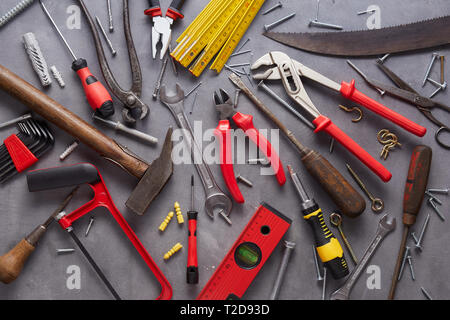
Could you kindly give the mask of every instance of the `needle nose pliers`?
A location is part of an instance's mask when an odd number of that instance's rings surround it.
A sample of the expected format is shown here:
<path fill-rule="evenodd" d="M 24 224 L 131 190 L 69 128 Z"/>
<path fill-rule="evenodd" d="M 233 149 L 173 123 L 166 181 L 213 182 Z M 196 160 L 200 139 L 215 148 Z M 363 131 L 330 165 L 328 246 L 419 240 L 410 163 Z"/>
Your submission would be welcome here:
<path fill-rule="evenodd" d="M 149 9 L 144 11 L 145 15 L 148 15 L 152 17 L 153 24 L 152 31 L 152 55 L 154 60 L 157 52 L 157 45 L 160 41 L 162 45 L 160 53 L 160 59 L 164 59 L 163 58 L 169 47 L 171 41 L 171 37 L 172 33 L 171 27 L 174 21 L 179 18 L 182 19 L 184 17 L 180 10 L 185 0 L 173 0 L 171 4 L 166 13 L 165 17 L 162 16 L 162 12 L 159 0 L 149 0 Z"/>
<path fill-rule="evenodd" d="M 226 185 L 235 201 L 239 203 L 244 203 L 244 198 L 241 193 L 236 180 L 233 167 L 231 136 L 231 132 L 229 119 L 232 119 L 237 126 L 250 138 L 265 155 L 269 161 L 276 175 L 279 185 L 285 185 L 286 178 L 282 163 L 277 153 L 270 143 L 253 125 L 253 116 L 245 114 L 235 111 L 230 97 L 225 90 L 221 89 L 214 93 L 214 100 L 216 109 L 220 116 L 220 120 L 218 125 L 214 132 L 220 144 L 220 161 L 221 169 Z"/>

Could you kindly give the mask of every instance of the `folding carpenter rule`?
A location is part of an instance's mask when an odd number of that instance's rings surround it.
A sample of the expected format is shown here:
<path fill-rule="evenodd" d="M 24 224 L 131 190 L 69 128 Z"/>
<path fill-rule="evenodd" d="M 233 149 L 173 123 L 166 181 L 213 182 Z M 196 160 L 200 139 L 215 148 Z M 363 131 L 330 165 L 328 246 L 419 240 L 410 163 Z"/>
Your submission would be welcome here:
<path fill-rule="evenodd" d="M 171 54 L 173 58 L 186 68 L 190 65 L 189 71 L 194 75 L 198 77 L 203 71 L 214 57 L 217 55 L 210 68 L 218 73 L 220 73 L 228 59 L 242 38 L 262 6 L 266 0 L 212 0 L 201 12 L 188 27 L 177 40 L 178 45 Z"/>

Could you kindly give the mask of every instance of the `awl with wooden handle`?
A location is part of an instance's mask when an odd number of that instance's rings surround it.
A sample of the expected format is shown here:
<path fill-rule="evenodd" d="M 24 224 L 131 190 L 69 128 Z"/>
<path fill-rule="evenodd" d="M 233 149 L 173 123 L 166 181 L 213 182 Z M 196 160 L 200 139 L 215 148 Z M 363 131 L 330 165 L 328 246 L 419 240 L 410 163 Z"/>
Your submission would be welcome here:
<path fill-rule="evenodd" d="M 432 157 L 432 152 L 431 147 L 420 145 L 415 147 L 412 154 L 406 182 L 403 203 L 403 220 L 404 229 L 397 260 L 395 267 L 388 299 L 392 300 L 394 298 L 403 257 L 405 251 L 407 238 L 409 233 L 409 228 L 415 223 L 422 204 L 428 181 L 428 180 Z"/>
<path fill-rule="evenodd" d="M 45 222 L 33 230 L 29 235 L 24 238 L 12 249 L 7 253 L 0 257 L 0 281 L 6 284 L 13 282 L 19 275 L 22 270 L 25 263 L 30 255 L 34 250 L 38 242 L 45 233 L 57 214 L 64 210 L 75 194 L 79 187 L 75 187 L 72 191 L 60 205 Z"/>
<path fill-rule="evenodd" d="M 363 198 L 349 183 L 332 164 L 319 153 L 303 145 L 294 135 L 270 110 L 263 102 L 259 100 L 256 96 L 243 82 L 237 75 L 231 73 L 229 78 L 238 88 L 242 90 L 255 105 L 259 109 L 279 128 L 294 145 L 300 154 L 302 163 L 304 164 L 307 170 L 316 180 L 333 200 L 343 214 L 352 218 L 359 216 L 365 209 L 366 204 Z"/>

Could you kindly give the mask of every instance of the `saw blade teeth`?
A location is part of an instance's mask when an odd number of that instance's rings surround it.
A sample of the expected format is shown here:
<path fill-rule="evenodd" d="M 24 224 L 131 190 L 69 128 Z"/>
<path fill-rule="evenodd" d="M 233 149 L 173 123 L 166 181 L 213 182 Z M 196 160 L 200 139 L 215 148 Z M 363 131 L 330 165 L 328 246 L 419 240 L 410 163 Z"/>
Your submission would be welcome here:
<path fill-rule="evenodd" d="M 272 34 L 277 34 L 282 35 L 280 34 L 291 35 L 317 35 L 337 33 L 341 34 L 344 33 L 348 33 L 369 32 L 367 31 L 373 32 L 377 32 L 400 27 L 411 26 L 419 24 L 436 21 L 444 19 L 450 19 L 450 16 L 446 15 L 448 16 L 443 16 L 432 18 L 422 20 L 409 23 L 406 23 L 385 27 L 378 29 L 371 29 L 373 30 L 364 29 L 348 30 L 344 31 L 326 32 L 323 31 L 315 32 L 264 32 L 263 35 L 268 37 Z"/>

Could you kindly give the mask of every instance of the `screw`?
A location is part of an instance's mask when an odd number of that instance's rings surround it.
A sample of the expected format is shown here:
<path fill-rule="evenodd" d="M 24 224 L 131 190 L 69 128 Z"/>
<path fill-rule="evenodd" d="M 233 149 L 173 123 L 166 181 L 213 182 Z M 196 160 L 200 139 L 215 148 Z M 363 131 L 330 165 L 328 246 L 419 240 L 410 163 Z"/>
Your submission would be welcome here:
<path fill-rule="evenodd" d="M 263 25 L 266 31 L 266 32 L 270 30 L 284 22 L 290 19 L 296 15 L 296 13 L 294 12 L 289 15 L 282 18 L 270 24 Z"/>
<path fill-rule="evenodd" d="M 377 11 L 374 9 L 369 9 L 371 10 L 366 10 L 357 12 L 357 15 L 360 15 L 373 12 Z"/>
<path fill-rule="evenodd" d="M 234 53 L 231 55 L 229 56 L 232 57 L 243 54 L 250 53 L 253 51 L 251 50 L 244 50 L 246 51 L 242 51 Z"/>
<path fill-rule="evenodd" d="M 74 140 L 63 152 L 59 157 L 60 159 L 60 161 L 64 161 L 78 146 L 79 145 L 79 141 L 78 140 Z"/>
<path fill-rule="evenodd" d="M 253 187 L 253 183 L 249 180 L 247 178 L 243 177 L 239 174 L 238 174 L 236 178 L 237 180 L 238 181 L 239 181 L 250 187 Z"/>
<path fill-rule="evenodd" d="M 159 93 L 162 81 L 162 79 L 164 75 L 168 60 L 168 56 L 166 56 L 164 60 L 158 77 L 157 81 L 155 85 L 154 91 L 152 96 L 154 100 L 157 100 L 157 97 Z"/>
<path fill-rule="evenodd" d="M 231 68 L 229 65 L 225 64 L 224 67 L 228 70 L 239 75 L 246 75 L 246 73 L 234 68 Z"/>
<path fill-rule="evenodd" d="M 315 129 L 315 128 L 311 122 L 309 121 L 294 108 L 290 105 L 284 100 L 280 97 L 272 90 L 262 81 L 260 81 L 258 85 L 258 87 L 262 89 L 269 95 L 289 110 L 293 113 L 303 122 L 308 126 L 313 129 Z"/>
<path fill-rule="evenodd" d="M 419 238 L 415 245 L 421 252 L 422 250 L 422 242 L 424 234 L 429 222 L 430 218 L 430 214 L 427 214 L 426 220 L 425 221 L 422 227 L 421 232 L 419 236 Z"/>
<path fill-rule="evenodd" d="M 269 297 L 270 300 L 276 300 L 278 296 L 281 286 L 283 280 L 285 275 L 291 254 L 297 243 L 289 241 L 284 241 L 285 250 L 282 259 L 277 275 L 274 285 Z"/>
<path fill-rule="evenodd" d="M 3 128 L 13 124 L 15 124 L 22 121 L 32 118 L 32 115 L 28 113 L 24 115 L 19 117 L 5 122 L 0 124 L 0 128 Z"/>
<path fill-rule="evenodd" d="M 225 213 L 225 212 L 222 208 L 219 212 L 219 213 L 225 220 L 229 225 L 232 225 L 232 222 Z"/>
<path fill-rule="evenodd" d="M 428 199 L 428 204 L 429 202 L 431 206 L 432 206 L 434 210 L 441 219 L 443 221 L 445 221 L 445 219 L 441 212 L 440 211 L 437 207 L 438 206 L 434 203 L 433 199 L 429 198 L 431 199 Z"/>
<path fill-rule="evenodd" d="M 323 269 L 323 274 L 324 274 L 323 278 L 322 295 L 322 300 L 325 300 L 326 290 L 326 284 L 327 274 L 327 270 L 325 266 Z"/>
<path fill-rule="evenodd" d="M 321 0 L 317 0 L 317 5 L 316 16 L 315 21 L 318 21 L 319 15 L 320 1 Z"/>
<path fill-rule="evenodd" d="M 331 154 L 332 153 L 334 149 L 335 139 L 333 138 L 331 138 L 330 141 L 329 153 Z"/>
<path fill-rule="evenodd" d="M 360 178 L 352 168 L 347 164 L 346 165 L 346 166 L 348 170 L 354 179 L 370 199 L 372 203 L 371 209 L 376 213 L 378 213 L 382 211 L 384 207 L 384 203 L 382 199 L 378 198 L 375 198 L 373 195 L 367 188 Z"/>
<path fill-rule="evenodd" d="M 1 27 L 6 24 L 21 13 L 27 8 L 35 1 L 33 0 L 24 0 L 20 2 L 15 6 L 8 11 L 1 17 L 0 18 L 0 27 Z"/>
<path fill-rule="evenodd" d="M 195 94 L 191 108 L 190 113 L 191 114 L 192 114 L 195 106 L 197 97 L 198 95 L 198 91 L 196 91 Z"/>
<path fill-rule="evenodd" d="M 174 58 L 170 56 L 170 58 L 168 59 L 170 59 L 173 71 L 176 77 L 178 77 L 178 71 L 175 59 Z M 169 47 L 169 52 L 173 52 L 171 43 L 169 43 L 168 49 Z"/>
<path fill-rule="evenodd" d="M 237 64 L 229 65 L 230 68 L 234 68 L 246 66 L 250 66 L 250 63 L 241 63 Z"/>
<path fill-rule="evenodd" d="M 109 31 L 112 32 L 114 31 L 113 20 L 111 4 L 111 0 L 107 0 L 107 5 L 109 21 Z"/>
<path fill-rule="evenodd" d="M 411 235 L 413 239 L 416 244 L 418 243 L 418 240 L 415 234 L 415 232 L 411 232 Z"/>
<path fill-rule="evenodd" d="M 390 53 L 386 54 L 382 57 L 377 59 L 378 62 L 382 64 L 384 63 L 386 59 L 390 56 Z"/>
<path fill-rule="evenodd" d="M 198 88 L 202 85 L 202 82 L 200 82 L 192 88 L 185 96 L 185 99 L 190 95 Z"/>
<path fill-rule="evenodd" d="M 269 166 L 270 164 L 270 162 L 264 158 L 256 158 L 254 159 L 249 159 L 248 158 L 247 163 L 253 165 L 261 164 L 263 166 Z"/>
<path fill-rule="evenodd" d="M 237 108 L 239 98 L 241 91 L 241 89 L 236 89 L 235 91 L 234 106 L 232 107 Z"/>
<path fill-rule="evenodd" d="M 429 196 L 432 200 L 436 202 L 440 205 L 442 205 L 442 201 L 440 200 L 428 191 L 425 191 L 425 194 Z"/>
<path fill-rule="evenodd" d="M 409 266 L 411 272 L 411 276 L 413 280 L 414 281 L 415 281 L 415 277 L 414 270 L 411 259 L 411 256 L 409 255 L 405 258 L 407 258 Z"/>
<path fill-rule="evenodd" d="M 70 249 L 59 249 L 55 250 L 57 251 L 57 254 L 71 253 L 75 251 L 75 249 L 68 248 Z"/>
<path fill-rule="evenodd" d="M 94 218 L 92 217 L 90 217 L 89 223 L 85 233 L 85 237 L 87 237 L 89 233 L 91 228 L 94 221 Z"/>
<path fill-rule="evenodd" d="M 410 247 L 407 246 L 403 258 L 400 270 L 399 275 L 397 280 L 399 281 L 401 279 L 403 272 L 407 257 L 409 254 Z"/>
<path fill-rule="evenodd" d="M 248 39 L 237 49 L 237 52 L 241 51 L 244 46 L 250 41 L 250 38 L 246 38 Z"/>
<path fill-rule="evenodd" d="M 97 15 L 95 17 L 97 24 L 99 27 L 110 49 L 113 56 L 115 56 L 117 53 L 113 46 L 111 41 L 108 37 L 105 30 L 102 25 L 100 20 Z"/>
<path fill-rule="evenodd" d="M 279 4 L 277 4 L 263 12 L 262 14 L 265 15 L 279 8 L 283 8 L 281 7 L 283 6 L 280 0 L 278 3 Z"/>
<path fill-rule="evenodd" d="M 428 77 L 427 80 L 432 83 L 439 87 L 441 90 L 445 90 L 447 86 L 447 83 L 446 82 L 442 83 L 442 84 Z"/>
<path fill-rule="evenodd" d="M 432 56 L 432 58 L 429 65 L 427 69 L 424 77 L 422 86 L 425 86 L 427 79 L 431 71 L 431 70 L 436 58 L 439 56 L 437 53 L 433 53 Z"/>
<path fill-rule="evenodd" d="M 317 252 L 315 247 L 313 244 L 312 248 L 313 252 L 314 260 L 316 271 L 317 281 L 321 281 L 324 280 L 324 277 L 322 277 L 319 266 L 319 260 L 318 262 Z"/>
<path fill-rule="evenodd" d="M 428 189 L 427 191 L 431 193 L 437 193 L 444 194 L 448 195 L 450 190 L 447 188 L 445 189 Z"/>
<path fill-rule="evenodd" d="M 328 28 L 332 29 L 341 30 L 344 28 L 342 26 L 328 23 L 322 22 L 320 22 L 316 20 L 310 20 L 309 25 L 309 27 L 315 26 L 318 27 Z"/>
<path fill-rule="evenodd" d="M 422 287 L 421 286 L 421 290 L 424 295 L 425 295 L 428 300 L 433 300 L 429 293 Z"/>

